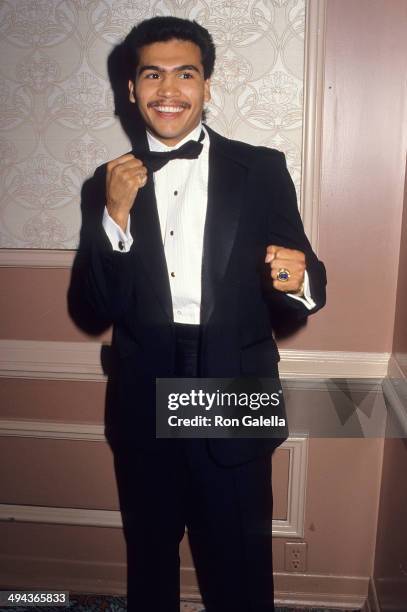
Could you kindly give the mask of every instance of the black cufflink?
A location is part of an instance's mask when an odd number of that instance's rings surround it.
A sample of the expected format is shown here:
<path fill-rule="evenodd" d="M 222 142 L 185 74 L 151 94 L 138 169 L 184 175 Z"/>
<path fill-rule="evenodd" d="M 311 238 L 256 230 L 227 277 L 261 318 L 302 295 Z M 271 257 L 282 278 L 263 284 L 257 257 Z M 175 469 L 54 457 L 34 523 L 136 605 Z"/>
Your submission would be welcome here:
<path fill-rule="evenodd" d="M 118 246 L 121 251 L 123 251 L 125 247 L 124 243 L 121 239 L 118 243 Z"/>

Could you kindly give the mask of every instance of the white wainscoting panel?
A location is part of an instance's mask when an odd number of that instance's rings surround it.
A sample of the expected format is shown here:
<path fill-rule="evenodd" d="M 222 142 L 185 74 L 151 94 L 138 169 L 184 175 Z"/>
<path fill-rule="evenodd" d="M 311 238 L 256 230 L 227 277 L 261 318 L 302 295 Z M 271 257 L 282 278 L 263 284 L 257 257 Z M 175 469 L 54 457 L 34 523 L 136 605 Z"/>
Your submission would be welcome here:
<path fill-rule="evenodd" d="M 304 532 L 304 517 L 308 446 L 308 439 L 299 437 L 291 437 L 280 447 L 289 450 L 289 479 L 286 520 L 273 520 L 273 537 L 302 537 Z M 57 524 L 82 525 L 104 527 L 121 527 L 120 513 L 115 511 L 97 510 L 4 504 L 0 504 L 0 521 L 34 522 Z M 0 420 L 0 436 L 11 436 L 53 439 L 88 440 L 105 442 L 104 427 L 100 425 L 38 421 Z"/>

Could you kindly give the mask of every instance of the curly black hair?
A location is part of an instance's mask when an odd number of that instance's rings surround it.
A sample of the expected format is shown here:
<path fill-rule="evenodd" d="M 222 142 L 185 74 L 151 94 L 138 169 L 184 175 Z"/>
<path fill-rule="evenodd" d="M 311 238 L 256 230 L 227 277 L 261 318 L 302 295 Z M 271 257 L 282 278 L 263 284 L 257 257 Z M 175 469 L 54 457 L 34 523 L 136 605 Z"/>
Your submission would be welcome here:
<path fill-rule="evenodd" d="M 212 75 L 214 67 L 216 54 L 213 40 L 208 30 L 196 22 L 171 16 L 158 16 L 143 21 L 131 29 L 124 42 L 126 50 L 127 59 L 130 78 L 134 78 L 139 59 L 139 50 L 143 46 L 158 42 L 163 42 L 175 39 L 189 41 L 193 42 L 200 48 L 202 63 L 204 71 L 204 78 L 207 79 Z"/>

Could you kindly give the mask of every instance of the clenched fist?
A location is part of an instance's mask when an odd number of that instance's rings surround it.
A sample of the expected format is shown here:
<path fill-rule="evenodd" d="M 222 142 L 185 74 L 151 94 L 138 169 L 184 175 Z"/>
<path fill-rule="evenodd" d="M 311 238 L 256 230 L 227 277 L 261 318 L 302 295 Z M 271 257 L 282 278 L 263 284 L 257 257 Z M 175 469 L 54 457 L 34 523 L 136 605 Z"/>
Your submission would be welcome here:
<path fill-rule="evenodd" d="M 126 154 L 107 163 L 106 186 L 107 201 L 106 206 L 110 217 L 125 231 L 129 214 L 139 189 L 145 185 L 147 181 L 147 169 L 140 160 L 136 158 L 131 154 Z"/>
<path fill-rule="evenodd" d="M 304 273 L 306 268 L 305 259 L 305 254 L 301 251 L 286 248 L 274 245 L 268 245 L 265 262 L 270 264 L 274 288 L 282 292 L 297 293 L 301 295 L 303 291 Z M 278 274 L 281 270 L 289 272 L 289 279 L 285 281 L 278 280 Z"/>

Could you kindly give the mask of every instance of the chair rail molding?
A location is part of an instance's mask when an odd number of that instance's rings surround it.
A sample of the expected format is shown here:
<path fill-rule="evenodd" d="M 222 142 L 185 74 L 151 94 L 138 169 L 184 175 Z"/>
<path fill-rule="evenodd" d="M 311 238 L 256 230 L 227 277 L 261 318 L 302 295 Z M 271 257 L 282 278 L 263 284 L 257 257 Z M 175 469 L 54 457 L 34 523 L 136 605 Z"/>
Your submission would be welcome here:
<path fill-rule="evenodd" d="M 69 342 L 18 340 L 0 340 L 0 377 L 9 378 L 76 380 L 102 382 L 106 380 L 101 364 L 101 353 L 103 344 L 99 342 Z M 384 353 L 304 350 L 280 349 L 281 360 L 279 368 L 282 379 L 304 378 L 313 379 L 328 378 L 384 378 L 387 374 L 390 353 Z"/>

